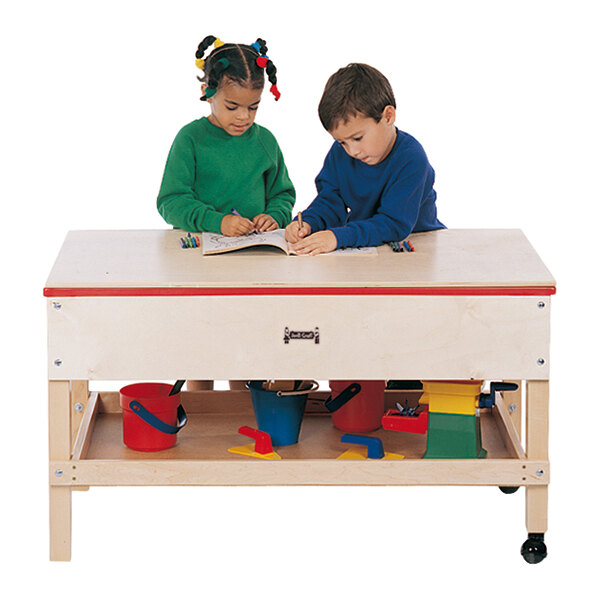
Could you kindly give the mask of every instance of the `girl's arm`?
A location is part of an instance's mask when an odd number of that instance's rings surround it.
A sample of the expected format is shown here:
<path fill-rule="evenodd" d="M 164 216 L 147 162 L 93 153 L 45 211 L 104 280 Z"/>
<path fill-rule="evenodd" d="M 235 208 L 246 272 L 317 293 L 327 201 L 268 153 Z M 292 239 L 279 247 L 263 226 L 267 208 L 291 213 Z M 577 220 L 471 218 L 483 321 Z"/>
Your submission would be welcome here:
<path fill-rule="evenodd" d="M 200 199 L 194 188 L 196 165 L 195 151 L 192 139 L 187 135 L 180 132 L 176 137 L 169 153 L 157 202 L 157 209 L 166 222 L 175 227 L 192 232 L 211 231 L 221 233 L 221 221 L 225 215 Z"/>

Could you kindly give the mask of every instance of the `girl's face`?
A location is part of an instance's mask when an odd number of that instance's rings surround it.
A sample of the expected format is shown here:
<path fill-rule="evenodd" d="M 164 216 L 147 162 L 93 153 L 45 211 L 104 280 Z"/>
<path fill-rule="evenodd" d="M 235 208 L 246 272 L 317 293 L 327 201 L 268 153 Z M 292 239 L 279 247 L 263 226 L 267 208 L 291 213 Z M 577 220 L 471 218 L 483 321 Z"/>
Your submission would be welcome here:
<path fill-rule="evenodd" d="M 246 132 L 254 122 L 256 114 L 263 90 L 243 86 L 224 77 L 217 89 L 217 91 L 208 101 L 211 107 L 211 114 L 207 117 L 210 122 L 224 130 L 230 135 L 239 136 Z M 206 85 L 202 87 L 203 93 Z"/>
<path fill-rule="evenodd" d="M 395 109 L 391 106 L 387 106 L 383 112 L 381 120 L 377 122 L 372 118 L 360 114 L 350 117 L 344 122 L 339 121 L 330 133 L 334 139 L 340 143 L 348 155 L 369 165 L 375 165 L 383 161 L 388 155 L 393 147 L 396 138 L 395 119 Z"/>

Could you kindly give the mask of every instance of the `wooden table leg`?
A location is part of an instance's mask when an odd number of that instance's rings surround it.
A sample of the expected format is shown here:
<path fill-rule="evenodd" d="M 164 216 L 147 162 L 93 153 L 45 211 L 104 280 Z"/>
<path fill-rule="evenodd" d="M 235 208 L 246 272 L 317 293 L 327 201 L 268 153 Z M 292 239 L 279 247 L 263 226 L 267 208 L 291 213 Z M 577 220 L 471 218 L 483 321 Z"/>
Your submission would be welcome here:
<path fill-rule="evenodd" d="M 70 381 L 49 381 L 49 411 L 48 415 L 49 427 L 49 461 L 70 460 L 71 454 L 71 422 Z M 49 503 L 50 523 L 50 560 L 57 561 L 69 561 L 71 557 L 71 487 L 63 487 L 53 486 L 52 481 L 61 477 L 68 477 L 69 473 L 50 473 Z"/>
<path fill-rule="evenodd" d="M 529 459 L 535 459 L 548 460 L 549 400 L 549 381 L 528 381 L 526 392 L 526 426 L 527 438 L 526 443 L 527 447 L 526 454 Z M 542 486 L 526 486 L 526 524 L 528 533 L 536 533 L 541 534 L 547 532 L 548 496 L 548 485 Z"/>

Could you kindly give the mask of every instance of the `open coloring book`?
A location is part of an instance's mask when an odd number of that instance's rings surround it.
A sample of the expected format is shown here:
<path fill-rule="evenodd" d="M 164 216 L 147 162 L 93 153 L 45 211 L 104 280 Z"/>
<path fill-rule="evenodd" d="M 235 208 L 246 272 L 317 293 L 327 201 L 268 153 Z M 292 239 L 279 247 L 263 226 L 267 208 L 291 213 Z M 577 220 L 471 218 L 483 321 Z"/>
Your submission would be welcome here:
<path fill-rule="evenodd" d="M 231 237 L 215 233 L 202 232 L 202 253 L 206 255 L 219 254 L 239 250 L 245 248 L 266 246 L 279 248 L 288 255 L 296 254 L 288 248 L 288 243 L 285 239 L 285 229 L 278 229 L 276 230 L 260 233 L 252 233 L 237 237 Z M 339 249 L 327 254 L 370 255 L 376 255 L 378 250 L 374 247 L 366 247 L 362 248 L 351 248 Z"/>

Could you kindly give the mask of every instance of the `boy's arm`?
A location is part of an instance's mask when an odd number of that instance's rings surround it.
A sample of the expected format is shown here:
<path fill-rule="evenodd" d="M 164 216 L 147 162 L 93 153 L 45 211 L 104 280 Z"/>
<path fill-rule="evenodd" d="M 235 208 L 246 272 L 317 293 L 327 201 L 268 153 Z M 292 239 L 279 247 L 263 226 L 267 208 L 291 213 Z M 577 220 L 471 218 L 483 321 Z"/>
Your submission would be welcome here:
<path fill-rule="evenodd" d="M 414 155 L 398 173 L 396 178 L 390 182 L 382 195 L 377 212 L 370 218 L 358 221 L 350 222 L 345 226 L 332 228 L 338 242 L 338 248 L 346 247 L 377 246 L 392 241 L 399 241 L 405 239 L 412 231 L 417 221 L 428 177 L 430 166 L 424 151 L 423 154 Z"/>
<path fill-rule="evenodd" d="M 313 233 L 323 230 L 343 226 L 346 222 L 348 212 L 340 194 L 336 166 L 332 148 L 326 157 L 322 168 L 315 181 L 317 189 L 317 196 L 309 206 L 302 212 L 303 218 L 311 227 Z"/>
<path fill-rule="evenodd" d="M 178 134 L 175 139 L 169 153 L 157 202 L 157 209 L 166 222 L 177 228 L 193 232 L 210 231 L 219 233 L 222 219 L 225 215 L 200 200 L 194 189 L 195 169 L 196 164 L 194 144 L 188 135 Z"/>
<path fill-rule="evenodd" d="M 345 224 L 348 217 L 348 212 L 340 194 L 337 171 L 334 154 L 335 144 L 329 151 L 323 162 L 323 166 L 315 180 L 317 188 L 317 196 L 302 213 L 302 217 L 310 226 L 313 233 L 334 227 L 339 227 Z"/>
<path fill-rule="evenodd" d="M 265 212 L 274 218 L 280 228 L 284 228 L 290 223 L 292 211 L 295 201 L 295 190 L 290 178 L 279 146 L 276 143 L 276 150 L 273 168 L 266 172 L 265 177 L 266 201 Z"/>

